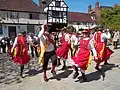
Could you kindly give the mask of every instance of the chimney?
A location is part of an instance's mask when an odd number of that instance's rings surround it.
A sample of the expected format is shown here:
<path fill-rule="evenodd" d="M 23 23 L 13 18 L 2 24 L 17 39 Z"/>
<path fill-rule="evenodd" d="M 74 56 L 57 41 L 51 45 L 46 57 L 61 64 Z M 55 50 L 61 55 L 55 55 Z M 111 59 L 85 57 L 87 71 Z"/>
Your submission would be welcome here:
<path fill-rule="evenodd" d="M 92 10 L 92 6 L 90 4 L 88 7 L 88 12 L 89 14 Z"/>
<path fill-rule="evenodd" d="M 99 2 L 96 2 L 95 7 L 97 10 L 99 7 Z"/>
<path fill-rule="evenodd" d="M 39 0 L 39 5 L 42 9 L 43 11 L 44 7 L 43 7 L 46 3 L 46 1 L 45 0 Z"/>
<path fill-rule="evenodd" d="M 118 4 L 114 4 L 114 8 L 118 6 Z"/>
<path fill-rule="evenodd" d="M 42 0 L 39 0 L 39 5 L 41 8 L 42 4 Z"/>

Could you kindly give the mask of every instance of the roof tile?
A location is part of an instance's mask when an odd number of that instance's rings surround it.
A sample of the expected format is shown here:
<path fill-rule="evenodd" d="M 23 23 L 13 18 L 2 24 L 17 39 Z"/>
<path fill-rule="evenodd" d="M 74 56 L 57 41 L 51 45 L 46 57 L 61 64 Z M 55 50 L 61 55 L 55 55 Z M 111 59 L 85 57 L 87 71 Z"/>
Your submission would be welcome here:
<path fill-rule="evenodd" d="M 19 11 L 33 12 L 42 12 L 42 9 L 35 3 L 31 0 L 0 0 L 0 10 L 6 10 Z"/>
<path fill-rule="evenodd" d="M 93 13 L 92 15 L 87 13 L 73 12 L 68 12 L 68 21 L 71 22 L 95 22 L 91 17 L 91 16 L 95 16 Z"/>

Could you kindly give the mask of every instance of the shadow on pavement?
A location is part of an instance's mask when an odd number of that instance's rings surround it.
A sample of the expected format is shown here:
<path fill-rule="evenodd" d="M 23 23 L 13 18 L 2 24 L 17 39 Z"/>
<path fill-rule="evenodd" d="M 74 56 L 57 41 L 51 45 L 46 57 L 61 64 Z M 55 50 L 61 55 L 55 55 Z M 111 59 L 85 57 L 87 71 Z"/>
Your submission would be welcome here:
<path fill-rule="evenodd" d="M 30 76 L 34 76 L 38 74 L 43 72 L 43 69 L 39 70 L 31 69 L 29 71 L 24 74 L 28 74 Z M 52 68 L 49 68 L 46 70 L 50 70 Z"/>
<path fill-rule="evenodd" d="M 72 75 L 73 70 L 67 70 L 63 72 L 58 74 L 54 77 L 48 78 L 51 79 L 57 79 L 59 81 L 63 78 L 68 78 L 71 73 Z"/>
<path fill-rule="evenodd" d="M 118 67 L 118 66 L 114 64 L 109 64 L 111 65 L 103 65 L 101 68 L 101 72 L 97 71 L 87 74 L 86 73 L 87 82 L 94 81 L 95 80 L 99 80 L 101 77 L 102 75 L 102 79 L 104 82 L 105 76 L 105 72 L 111 70 L 116 67 Z M 81 76 L 77 78 L 79 79 L 74 82 L 80 82 L 82 78 Z"/>
<path fill-rule="evenodd" d="M 73 68 L 70 66 L 68 66 L 64 69 L 67 70 Z M 59 69 L 56 71 L 62 71 L 60 70 L 64 71 L 65 70 Z"/>

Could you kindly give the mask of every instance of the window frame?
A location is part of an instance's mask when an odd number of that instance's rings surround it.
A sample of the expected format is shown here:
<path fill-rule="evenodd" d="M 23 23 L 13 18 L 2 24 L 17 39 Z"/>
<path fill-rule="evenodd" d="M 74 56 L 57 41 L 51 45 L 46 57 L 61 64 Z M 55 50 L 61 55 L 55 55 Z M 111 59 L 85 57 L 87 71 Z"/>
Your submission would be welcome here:
<path fill-rule="evenodd" d="M 52 17 L 55 18 L 59 18 L 60 16 L 60 12 L 58 11 L 52 11 Z"/>
<path fill-rule="evenodd" d="M 40 19 L 39 14 L 40 13 L 29 13 L 29 19 L 38 20 Z"/>
<path fill-rule="evenodd" d="M 60 1 L 56 1 L 55 3 L 55 7 L 61 7 L 61 2 Z"/>
<path fill-rule="evenodd" d="M 19 13 L 17 12 L 10 12 L 10 19 L 18 19 L 19 17 Z"/>
<path fill-rule="evenodd" d="M 1 24 L 0 27 L 0 35 L 3 35 L 3 29 Z"/>

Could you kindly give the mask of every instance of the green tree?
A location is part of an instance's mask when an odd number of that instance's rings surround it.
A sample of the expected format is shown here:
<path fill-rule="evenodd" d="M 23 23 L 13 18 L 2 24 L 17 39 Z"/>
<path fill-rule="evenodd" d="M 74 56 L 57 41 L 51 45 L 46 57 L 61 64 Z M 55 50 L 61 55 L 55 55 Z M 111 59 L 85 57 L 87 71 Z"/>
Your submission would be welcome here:
<path fill-rule="evenodd" d="M 117 6 L 112 9 L 102 9 L 100 13 L 101 15 L 100 20 L 100 24 L 105 26 L 113 30 L 118 29 L 120 29 L 120 6 Z"/>

